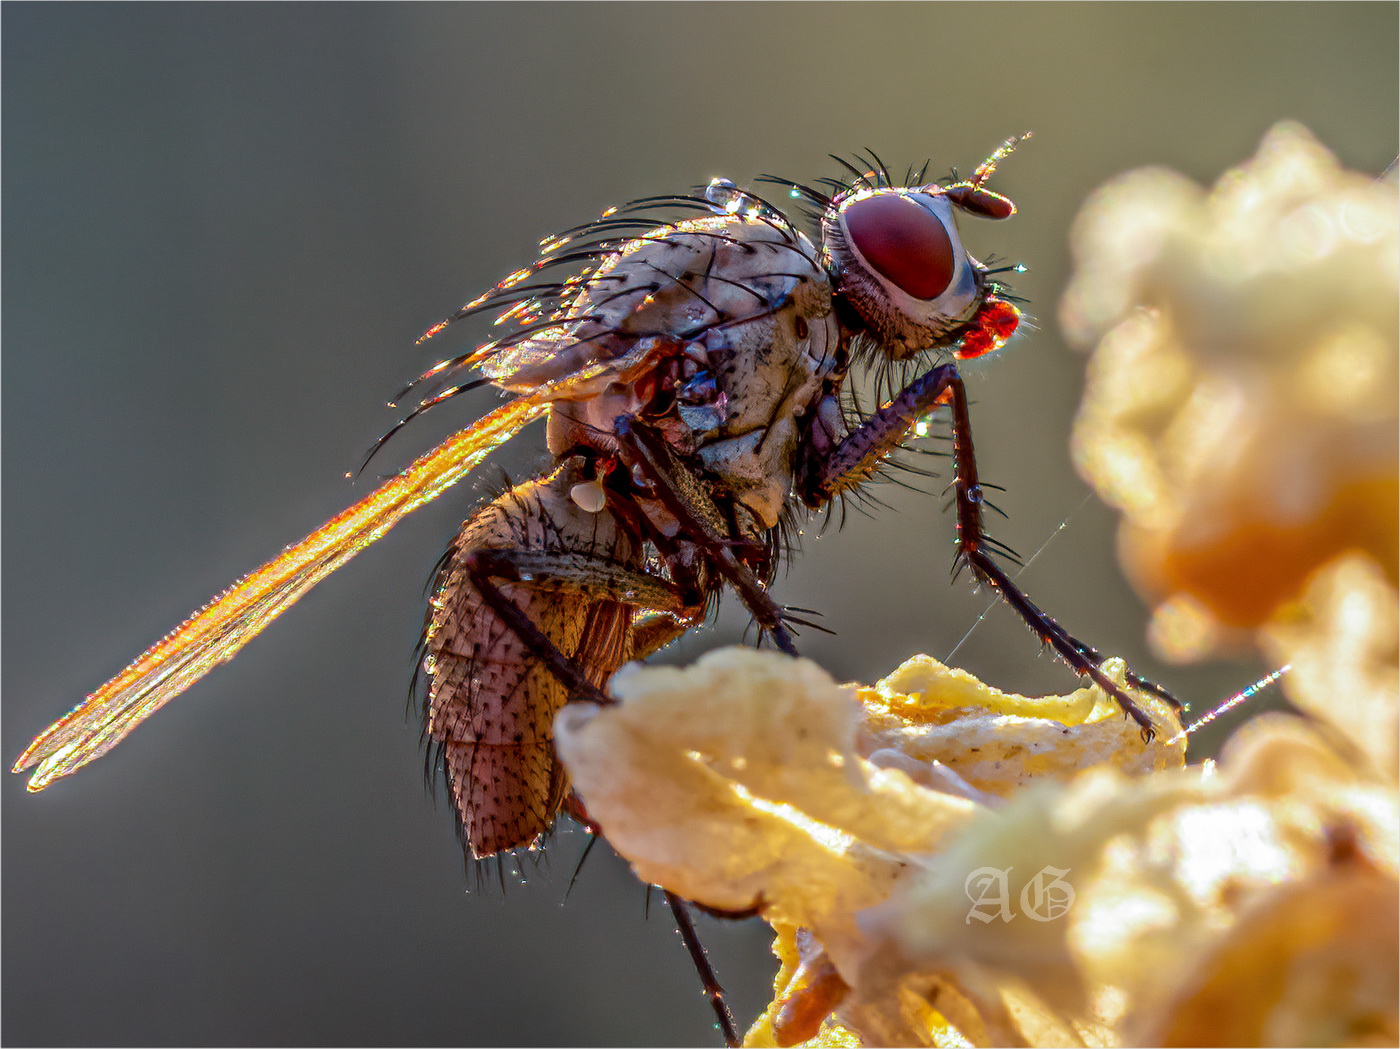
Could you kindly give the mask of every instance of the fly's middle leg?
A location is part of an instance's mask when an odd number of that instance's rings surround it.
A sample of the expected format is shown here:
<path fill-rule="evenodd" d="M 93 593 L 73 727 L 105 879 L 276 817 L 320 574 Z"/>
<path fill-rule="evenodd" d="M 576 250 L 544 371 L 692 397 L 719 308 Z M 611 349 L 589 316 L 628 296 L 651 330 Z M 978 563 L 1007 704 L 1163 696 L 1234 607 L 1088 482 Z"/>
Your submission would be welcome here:
<path fill-rule="evenodd" d="M 731 585 L 764 631 L 779 649 L 794 657 L 798 654 L 791 635 L 784 623 L 784 610 L 771 599 L 764 584 L 749 566 L 740 559 L 717 508 L 699 480 L 674 453 L 661 435 L 649 426 L 632 416 L 621 416 L 616 420 L 614 429 L 621 460 L 650 486 L 656 497 L 677 520 L 688 540 L 695 545 L 715 572 Z"/>

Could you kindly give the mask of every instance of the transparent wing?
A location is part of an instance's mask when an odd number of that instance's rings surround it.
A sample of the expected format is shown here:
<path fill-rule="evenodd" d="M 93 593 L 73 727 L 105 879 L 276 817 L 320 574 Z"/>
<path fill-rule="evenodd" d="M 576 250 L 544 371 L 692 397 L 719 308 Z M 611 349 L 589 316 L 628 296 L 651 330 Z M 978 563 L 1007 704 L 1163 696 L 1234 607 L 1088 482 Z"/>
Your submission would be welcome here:
<path fill-rule="evenodd" d="M 12 768 L 16 773 L 37 765 L 27 789 L 35 792 L 106 753 L 147 717 L 236 652 L 317 583 L 383 535 L 406 515 L 437 496 L 477 466 L 486 455 L 548 409 L 547 390 L 541 390 L 503 405 L 425 454 L 389 481 L 271 561 L 233 584 L 35 739 Z"/>

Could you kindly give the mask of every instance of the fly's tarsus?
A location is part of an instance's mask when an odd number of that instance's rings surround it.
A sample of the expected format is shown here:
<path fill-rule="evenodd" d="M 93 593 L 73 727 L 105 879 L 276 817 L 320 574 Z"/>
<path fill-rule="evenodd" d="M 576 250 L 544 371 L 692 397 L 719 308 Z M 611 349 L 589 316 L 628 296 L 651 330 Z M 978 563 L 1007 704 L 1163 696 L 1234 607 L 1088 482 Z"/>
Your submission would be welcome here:
<path fill-rule="evenodd" d="M 700 975 L 704 990 L 711 1003 L 726 1046 L 735 1049 L 742 1043 L 734 1020 L 725 1000 L 723 988 L 716 977 L 705 950 L 698 937 L 685 900 L 669 890 L 662 891 L 677 923 L 678 931 L 697 971 Z"/>

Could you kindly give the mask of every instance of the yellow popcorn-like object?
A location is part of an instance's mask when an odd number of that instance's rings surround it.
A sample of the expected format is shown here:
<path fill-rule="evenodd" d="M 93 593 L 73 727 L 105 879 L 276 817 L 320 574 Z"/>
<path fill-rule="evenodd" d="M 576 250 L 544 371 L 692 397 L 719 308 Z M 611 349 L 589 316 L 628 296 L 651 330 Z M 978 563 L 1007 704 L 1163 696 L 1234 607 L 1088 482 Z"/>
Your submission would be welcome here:
<path fill-rule="evenodd" d="M 928 785 L 945 784 L 951 773 L 976 790 L 1004 797 L 1035 779 L 1061 778 L 1090 765 L 1104 764 L 1132 774 L 1181 765 L 1186 742 L 1177 736 L 1175 719 L 1155 696 L 1143 701 L 1150 714 L 1167 735 L 1150 748 L 1141 745 L 1136 724 L 1125 718 L 1115 700 L 1093 685 L 1063 696 L 1029 697 L 1005 693 L 926 655 L 914 656 L 873 687 L 858 690 L 865 709 L 863 744 L 867 758 L 901 767 Z M 1126 687 L 1126 667 L 1121 659 L 1109 659 L 1103 669 L 1117 684 Z"/>
<path fill-rule="evenodd" d="M 1285 679 L 1291 702 L 1340 734 L 1339 746 L 1349 745 L 1358 768 L 1394 785 L 1400 772 L 1397 748 L 1400 744 L 1400 667 L 1397 663 L 1397 641 L 1400 625 L 1396 588 L 1375 561 L 1359 553 L 1336 559 L 1314 575 L 1300 600 L 1284 606 L 1260 632 L 1260 645 L 1273 661 L 1291 667 Z"/>
<path fill-rule="evenodd" d="M 568 706 L 556 720 L 556 745 L 593 818 L 640 876 L 713 908 L 756 909 L 774 928 L 780 966 L 773 1003 L 749 1031 L 746 1045 L 1021 1045 L 1380 1044 L 1396 1033 L 1398 805 L 1394 786 L 1337 749 L 1340 741 L 1295 718 L 1264 714 L 1235 735 L 1217 763 L 1188 768 L 1166 705 L 1141 697 L 1161 729 L 1149 744 L 1098 694 L 1031 699 L 1007 695 L 919 656 L 872 689 L 838 685 L 811 662 L 745 649 L 724 649 L 687 668 L 632 669 L 617 678 L 615 706 Z M 992 757 L 958 752 L 958 727 Z M 1116 750 L 1096 734 L 1117 730 Z"/>
<path fill-rule="evenodd" d="M 1281 123 L 1267 134 L 1256 156 L 1205 190 L 1174 172 L 1156 169 L 1124 174 L 1098 191 L 1082 209 L 1072 239 L 1077 268 L 1062 305 L 1061 319 L 1070 337 L 1093 350 L 1087 388 L 1073 438 L 1080 472 L 1124 515 L 1120 543 L 1129 577 L 1158 605 L 1153 638 L 1167 656 L 1194 659 L 1267 623 L 1282 603 L 1297 598 L 1312 573 L 1348 550 L 1364 552 L 1396 582 L 1400 488 L 1397 482 L 1397 261 L 1400 251 L 1397 181 L 1345 170 L 1303 127 Z"/>
<path fill-rule="evenodd" d="M 1153 696 L 1139 698 L 1162 728 L 1150 744 L 1096 688 L 1049 700 L 1009 696 L 920 656 L 873 690 L 839 685 L 810 661 L 734 647 L 711 653 L 689 668 L 630 668 L 613 678 L 613 707 L 570 706 L 556 720 L 556 746 L 592 817 L 641 877 L 710 907 L 739 911 L 757 906 L 775 927 L 788 930 L 789 982 L 805 987 L 814 973 L 832 969 L 823 993 L 849 985 L 866 961 L 871 946 L 858 916 L 888 899 L 946 843 L 1040 768 L 1049 780 L 1100 763 L 1142 769 L 1182 764 L 1184 748 L 1173 713 Z M 960 724 L 986 743 L 983 755 L 964 761 L 951 735 Z M 926 1030 L 948 1026 L 942 1010 L 915 1003 Z M 796 930 L 809 938 L 810 965 L 798 973 Z M 921 688 L 916 694 L 896 692 L 892 681 Z M 791 1007 L 798 992 L 792 988 L 767 1022 L 785 1002 Z M 1121 662 L 1108 667 L 1121 681 Z M 951 1045 L 963 1036 L 950 1026 Z"/>

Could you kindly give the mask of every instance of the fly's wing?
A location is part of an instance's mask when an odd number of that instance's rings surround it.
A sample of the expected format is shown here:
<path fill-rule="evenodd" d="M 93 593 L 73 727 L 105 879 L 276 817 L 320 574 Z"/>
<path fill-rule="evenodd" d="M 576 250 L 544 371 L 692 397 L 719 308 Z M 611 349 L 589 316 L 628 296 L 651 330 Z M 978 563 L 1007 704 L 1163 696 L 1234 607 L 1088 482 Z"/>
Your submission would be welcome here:
<path fill-rule="evenodd" d="M 39 736 L 20 757 L 13 768 L 16 773 L 37 765 L 27 787 L 37 791 L 106 753 L 145 719 L 220 663 L 231 659 L 243 646 L 311 588 L 384 534 L 406 515 L 445 491 L 479 464 L 486 455 L 548 409 L 550 390 L 542 389 L 501 406 L 413 462 L 409 467 L 273 560 L 236 582 Z"/>
<path fill-rule="evenodd" d="M 37 766 L 27 787 L 34 792 L 107 752 L 145 718 L 237 651 L 305 592 L 391 528 L 400 519 L 462 478 L 495 448 L 558 401 L 585 400 L 645 373 L 667 350 L 668 342 L 762 309 L 792 288 L 794 263 L 817 265 L 813 246 L 784 216 L 752 195 L 739 193 L 735 207 L 718 208 L 705 196 L 652 197 L 607 212 L 600 219 L 544 241 L 538 262 L 513 274 L 420 337 L 431 338 L 454 321 L 494 308 L 507 307 L 495 322 L 515 327 L 513 332 L 434 367 L 400 392 L 431 391 L 465 369 L 478 368 L 495 384 L 520 396 L 452 437 L 365 498 L 266 565 L 235 583 L 37 738 L 17 761 L 14 772 Z M 686 275 L 726 245 L 748 253 L 768 241 L 773 271 L 760 280 L 697 291 Z M 472 382 L 423 396 L 410 418 L 476 384 Z M 560 280 L 532 283 L 526 279 L 556 266 L 576 271 Z M 658 210 L 706 217 L 665 221 L 654 213 Z M 715 305 L 721 295 L 734 298 L 733 306 Z"/>

